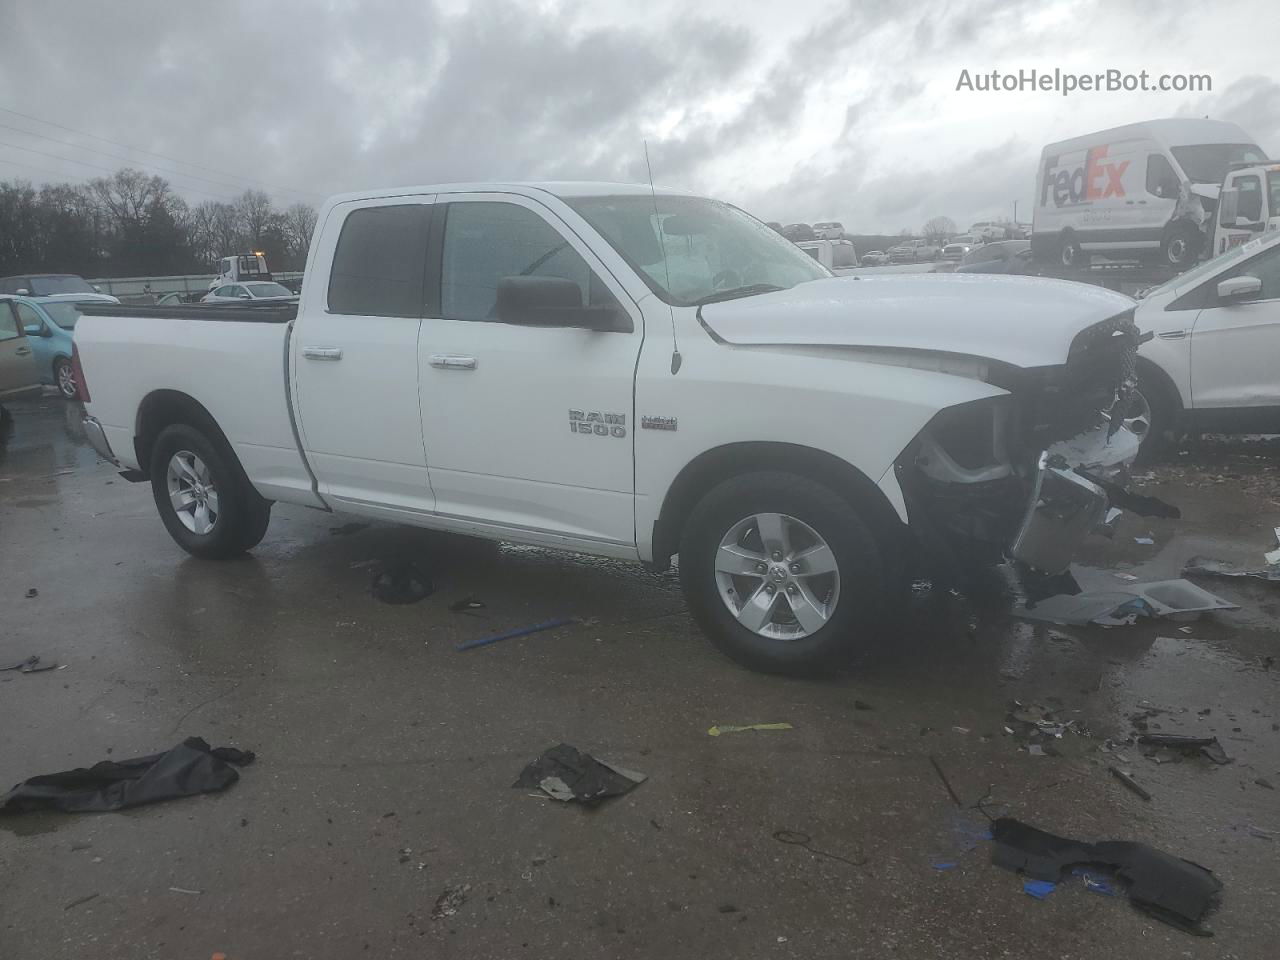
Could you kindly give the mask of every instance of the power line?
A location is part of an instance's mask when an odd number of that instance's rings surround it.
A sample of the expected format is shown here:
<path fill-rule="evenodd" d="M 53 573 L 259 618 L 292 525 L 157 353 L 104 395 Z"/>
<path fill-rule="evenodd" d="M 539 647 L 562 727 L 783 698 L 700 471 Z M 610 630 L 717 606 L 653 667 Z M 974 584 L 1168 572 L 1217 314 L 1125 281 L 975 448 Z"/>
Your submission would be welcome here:
<path fill-rule="evenodd" d="M 33 153 L 64 162 L 73 163 L 114 174 L 118 170 L 79 160 L 26 147 L 0 140 L 0 145 Z M 220 194 L 216 194 L 193 187 L 185 186 L 181 188 L 226 202 L 234 202 L 235 198 Z"/>
<path fill-rule="evenodd" d="M 237 174 L 163 154 L 133 145 L 113 140 L 91 133 L 0 106 L 0 111 L 32 121 L 54 127 L 125 149 L 147 154 L 172 162 L 190 166 L 232 178 L 262 188 L 313 197 L 322 198 L 322 194 L 312 191 L 276 186 Z"/>

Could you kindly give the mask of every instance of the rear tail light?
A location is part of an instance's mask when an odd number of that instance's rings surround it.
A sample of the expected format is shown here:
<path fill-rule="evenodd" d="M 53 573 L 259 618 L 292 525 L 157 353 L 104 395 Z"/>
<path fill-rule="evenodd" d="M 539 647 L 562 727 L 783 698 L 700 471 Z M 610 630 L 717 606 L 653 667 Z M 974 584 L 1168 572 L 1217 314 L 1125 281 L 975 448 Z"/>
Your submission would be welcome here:
<path fill-rule="evenodd" d="M 83 403 L 90 403 L 91 399 L 84 373 L 77 345 L 73 343 L 73 349 L 71 361 L 76 390 L 75 399 Z"/>

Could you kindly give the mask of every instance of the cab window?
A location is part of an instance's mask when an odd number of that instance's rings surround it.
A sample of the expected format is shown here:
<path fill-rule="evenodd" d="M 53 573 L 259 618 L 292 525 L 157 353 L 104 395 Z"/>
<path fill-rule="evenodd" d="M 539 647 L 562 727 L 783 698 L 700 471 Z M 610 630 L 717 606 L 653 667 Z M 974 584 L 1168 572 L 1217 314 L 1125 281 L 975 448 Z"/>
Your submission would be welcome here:
<path fill-rule="evenodd" d="M 1249 175 L 1235 179 L 1234 185 L 1239 191 L 1237 206 L 1237 216 L 1243 218 L 1252 224 L 1262 220 L 1262 195 L 1260 178 L 1256 175 Z"/>
<path fill-rule="evenodd" d="M 13 339 L 21 335 L 21 330 L 9 303 L 1 303 L 0 308 L 0 341 Z"/>
<path fill-rule="evenodd" d="M 334 255 L 328 291 L 328 308 L 331 313 L 347 315 L 418 318 L 423 315 L 427 235 L 431 206 L 424 204 L 398 204 L 354 209 L 343 224 Z"/>
<path fill-rule="evenodd" d="M 1162 154 L 1150 154 L 1147 159 L 1145 188 L 1147 193 L 1167 199 L 1175 198 L 1179 190 L 1179 184 L 1178 179 L 1168 159 Z"/>

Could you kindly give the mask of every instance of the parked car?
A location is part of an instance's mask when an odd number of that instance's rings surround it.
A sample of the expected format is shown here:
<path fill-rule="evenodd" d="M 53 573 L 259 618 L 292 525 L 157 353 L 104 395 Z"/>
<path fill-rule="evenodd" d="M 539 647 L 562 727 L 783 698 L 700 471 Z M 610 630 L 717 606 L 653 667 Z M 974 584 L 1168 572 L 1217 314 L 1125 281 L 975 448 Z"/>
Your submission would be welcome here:
<path fill-rule="evenodd" d="M 93 294 L 101 292 L 96 287 L 77 275 L 65 274 L 25 274 L 0 278 L 0 295 L 7 294 L 27 296 L 45 296 L 61 294 Z"/>
<path fill-rule="evenodd" d="M 81 305 L 88 303 L 119 303 L 116 298 L 108 295 L 76 293 L 39 297 L 2 297 L 16 316 L 25 333 L 33 355 L 40 383 L 55 385 L 65 398 L 75 397 L 75 379 L 72 358 L 73 331 L 80 315 Z"/>
<path fill-rule="evenodd" d="M 1136 432 L 1144 437 L 1144 453 L 1156 454 L 1168 441 L 1190 431 L 1280 433 L 1280 287 L 1280 233 L 1273 232 L 1236 247 L 1148 292 L 1138 305 L 1136 323 L 1155 336 L 1142 345 L 1137 360 L 1138 394 L 1130 418 Z"/>
<path fill-rule="evenodd" d="M 882 266 L 888 264 L 890 261 L 889 255 L 885 252 L 880 250 L 872 250 L 861 256 L 860 261 L 862 266 Z"/>
<path fill-rule="evenodd" d="M 988 243 L 975 247 L 965 254 L 956 268 L 956 273 L 982 273 L 1024 275 L 1036 273 L 1036 268 L 1030 249 L 1030 242 L 1026 240 L 1011 240 Z"/>
<path fill-rule="evenodd" d="M 809 241 L 817 239 L 815 232 L 812 226 L 806 223 L 793 223 L 784 227 L 782 232 L 784 237 L 793 242 Z"/>
<path fill-rule="evenodd" d="M 844 229 L 842 223 L 831 221 L 813 223 L 812 228 L 816 239 L 823 240 L 838 240 L 844 238 Z"/>
<path fill-rule="evenodd" d="M 888 252 L 891 263 L 936 261 L 940 256 L 941 248 L 934 240 L 926 239 L 909 240 L 892 247 Z"/>
<path fill-rule="evenodd" d="M 1042 150 L 1031 239 L 1037 259 L 1067 267 L 1086 266 L 1092 253 L 1114 256 L 1156 256 L 1166 265 L 1183 270 L 1196 262 L 1206 245 L 1205 226 L 1211 231 L 1221 183 L 1233 163 L 1265 163 L 1266 155 L 1243 129 L 1231 122 L 1196 118 L 1171 118 L 1135 123 L 1051 144 Z"/>
<path fill-rule="evenodd" d="M 203 297 L 202 302 L 272 301 L 295 299 L 297 295 L 282 285 L 273 281 L 248 281 L 248 282 L 225 284 L 217 287 Z"/>
<path fill-rule="evenodd" d="M 7 400 L 14 400 L 40 393 L 40 381 L 30 340 L 25 334 L 22 323 L 12 305 L 13 298 L 0 297 L 0 411 Z"/>
<path fill-rule="evenodd" d="M 960 235 L 946 242 L 941 251 L 940 259 L 958 262 L 983 241 L 971 235 Z"/>
<path fill-rule="evenodd" d="M 796 244 L 802 250 L 833 273 L 840 275 L 851 272 L 860 265 L 852 241 L 843 239 L 833 240 L 806 241 Z"/>
<path fill-rule="evenodd" d="M 640 184 L 508 184 L 398 188 L 333 198 L 321 209 L 299 304 L 89 308 L 76 331 L 86 435 L 100 454 L 151 485 L 161 520 L 182 550 L 207 559 L 238 555 L 263 539 L 274 501 L 667 567 L 674 553 L 693 617 L 722 650 L 748 667 L 812 673 L 867 647 L 901 614 L 913 571 L 925 556 L 936 576 L 962 578 L 981 560 L 1015 559 L 1028 571 L 1059 574 L 1110 503 L 1106 488 L 1072 469 L 1119 481 L 1139 441 L 1105 417 L 1123 400 L 1138 338 L 1131 299 L 1084 284 L 1035 279 L 897 275 L 840 279 L 754 218 L 725 203 Z"/>
<path fill-rule="evenodd" d="M 991 221 L 980 221 L 974 223 L 969 229 L 967 233 L 979 242 L 993 242 L 1007 239 L 1007 224 Z"/>

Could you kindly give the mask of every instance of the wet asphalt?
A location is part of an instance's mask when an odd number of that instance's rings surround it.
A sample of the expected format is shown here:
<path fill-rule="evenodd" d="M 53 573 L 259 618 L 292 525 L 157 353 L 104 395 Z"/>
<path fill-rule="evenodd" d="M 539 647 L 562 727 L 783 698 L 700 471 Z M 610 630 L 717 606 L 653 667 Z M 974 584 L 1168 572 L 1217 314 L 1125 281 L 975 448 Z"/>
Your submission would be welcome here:
<path fill-rule="evenodd" d="M 1241 607 L 1189 623 L 1150 621 L 1119 629 L 1032 624 L 938 591 L 915 599 L 907 632 L 857 671 L 820 683 L 751 674 L 717 655 L 688 620 L 674 577 L 623 564 L 531 549 L 466 544 L 384 524 L 358 526 L 318 511 L 277 505 L 265 543 L 243 560 L 214 564 L 186 557 L 161 528 L 147 486 L 126 483 L 84 443 L 76 407 L 49 396 L 14 406 L 0 449 L 0 663 L 37 655 L 66 668 L 36 674 L 0 673 L 0 782 L 167 749 L 189 735 L 258 752 L 229 791 L 115 814 L 0 817 L 0 958 L 60 958 L 523 957 L 1273 958 L 1280 938 L 1280 791 L 1280 721 L 1280 584 L 1203 578 L 1198 583 Z M 1123 518 L 1113 542 L 1093 541 L 1077 573 L 1085 587 L 1174 577 L 1192 555 L 1258 566 L 1280 523 L 1280 445 L 1237 440 L 1199 443 L 1153 469 L 1142 488 L 1181 505 L 1182 521 Z M 1068 837 L 1141 840 L 1211 868 L 1226 885 L 1212 940 L 1189 936 L 1070 880 L 1042 902 L 1024 894 L 1020 878 L 990 865 L 986 815 L 1003 812 Z M 528 760 L 560 741 L 648 774 L 647 783 L 591 812 L 510 786 Z M 1234 762 L 1153 763 L 1126 741 L 1140 712 L 1152 731 L 1217 735 Z M 414 605 L 384 605 L 370 596 L 371 563 L 411 558 L 430 569 L 435 593 Z M 1092 733 L 1053 740 L 1042 757 L 1004 730 L 1011 700 L 1039 704 Z M 558 617 L 578 618 L 571 626 L 458 654 L 456 643 Z M 711 725 L 787 722 L 793 729 L 708 736 Z M 1145 802 L 1107 773 L 1110 763 L 1129 771 L 1153 796 Z M 438 897 L 458 890 L 456 913 L 432 919 Z M 469 615 L 448 608 L 469 595 L 486 604 Z M 957 806 L 929 760 L 934 757 L 961 803 Z"/>

